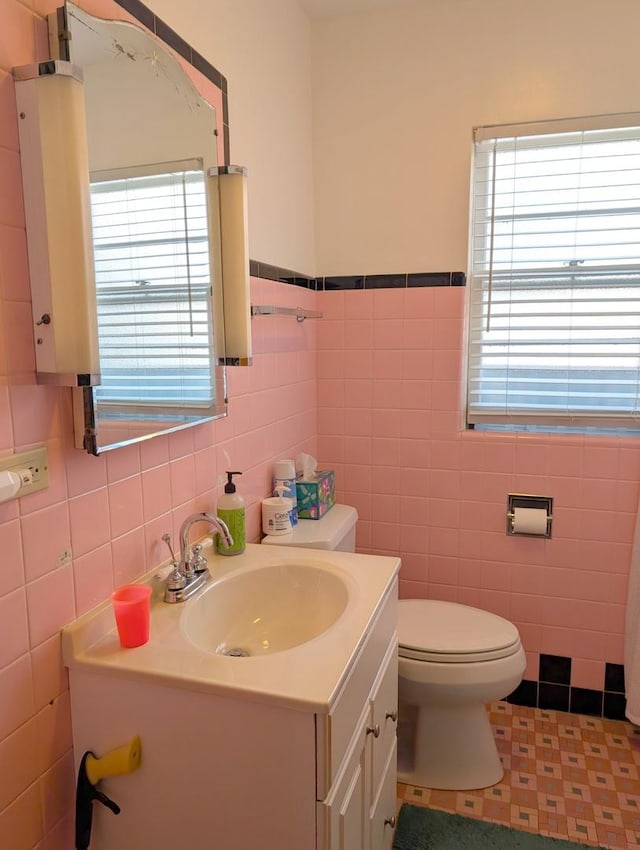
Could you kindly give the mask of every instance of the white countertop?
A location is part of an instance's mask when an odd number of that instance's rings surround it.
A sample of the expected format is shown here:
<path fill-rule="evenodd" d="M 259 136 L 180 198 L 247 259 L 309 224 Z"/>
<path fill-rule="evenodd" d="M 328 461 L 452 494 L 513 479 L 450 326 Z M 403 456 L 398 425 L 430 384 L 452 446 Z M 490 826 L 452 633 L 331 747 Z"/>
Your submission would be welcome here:
<path fill-rule="evenodd" d="M 63 629 L 63 657 L 67 667 L 111 675 L 147 679 L 176 687 L 221 694 L 240 695 L 253 700 L 271 702 L 306 711 L 326 713 L 332 704 L 383 600 L 390 591 L 395 593 L 400 558 L 297 548 L 248 544 L 245 553 L 232 557 L 215 555 L 211 549 L 205 550 L 212 578 L 203 589 L 186 602 L 169 604 L 162 601 L 160 584 L 152 600 L 150 638 L 148 643 L 134 649 L 120 648 L 110 601 L 103 603 Z M 347 606 L 334 625 L 321 635 L 297 647 L 256 657 L 234 658 L 199 649 L 191 642 L 182 629 L 181 621 L 188 606 L 204 592 L 215 593 L 215 583 L 233 575 L 265 566 L 292 563 L 318 565 L 342 575 L 350 591 Z M 152 583 L 155 569 L 141 580 Z"/>

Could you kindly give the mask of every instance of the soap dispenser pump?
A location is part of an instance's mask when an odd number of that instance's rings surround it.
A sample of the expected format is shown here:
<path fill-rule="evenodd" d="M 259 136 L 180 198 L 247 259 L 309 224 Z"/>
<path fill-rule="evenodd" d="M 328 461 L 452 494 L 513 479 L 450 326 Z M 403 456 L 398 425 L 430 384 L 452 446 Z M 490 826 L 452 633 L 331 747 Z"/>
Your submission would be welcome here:
<path fill-rule="evenodd" d="M 236 491 L 236 486 L 233 481 L 233 476 L 243 474 L 237 471 L 226 471 L 227 479 L 224 489 L 224 494 L 219 498 L 217 506 L 217 516 L 227 524 L 234 542 L 232 546 L 227 546 L 220 534 L 216 534 L 216 551 L 222 555 L 232 555 L 241 554 L 246 548 L 245 507 L 243 497 Z"/>

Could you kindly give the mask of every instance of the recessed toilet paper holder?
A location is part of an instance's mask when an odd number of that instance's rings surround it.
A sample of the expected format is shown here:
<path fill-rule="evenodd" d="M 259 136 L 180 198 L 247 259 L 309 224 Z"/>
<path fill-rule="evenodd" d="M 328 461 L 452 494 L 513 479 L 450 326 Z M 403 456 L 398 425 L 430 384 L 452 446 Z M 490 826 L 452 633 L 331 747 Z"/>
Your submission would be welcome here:
<path fill-rule="evenodd" d="M 519 494 L 508 494 L 506 535 L 551 538 L 553 512 L 553 497 Z M 527 513 L 526 518 L 533 521 L 536 530 L 531 530 L 530 526 L 526 521 L 522 524 L 522 518 L 518 521 L 516 513 L 516 509 L 525 509 Z M 540 512 L 540 517 L 536 518 L 530 511 Z"/>

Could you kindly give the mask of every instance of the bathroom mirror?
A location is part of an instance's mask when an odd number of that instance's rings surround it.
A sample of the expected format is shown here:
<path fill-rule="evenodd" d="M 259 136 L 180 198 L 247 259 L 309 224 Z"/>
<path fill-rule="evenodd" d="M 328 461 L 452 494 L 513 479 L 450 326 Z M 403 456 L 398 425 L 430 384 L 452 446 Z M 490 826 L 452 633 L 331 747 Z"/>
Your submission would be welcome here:
<path fill-rule="evenodd" d="M 141 26 L 93 17 L 69 2 L 49 23 L 68 36 L 68 59 L 83 72 L 89 160 L 101 382 L 99 386 L 73 389 L 76 444 L 93 454 L 226 415 L 225 367 L 214 365 L 214 353 L 220 357 L 224 340 L 220 282 L 220 225 L 216 181 L 206 179 L 209 169 L 218 167 L 218 130 L 223 125 L 214 107 L 200 96 L 180 64 L 157 37 Z"/>

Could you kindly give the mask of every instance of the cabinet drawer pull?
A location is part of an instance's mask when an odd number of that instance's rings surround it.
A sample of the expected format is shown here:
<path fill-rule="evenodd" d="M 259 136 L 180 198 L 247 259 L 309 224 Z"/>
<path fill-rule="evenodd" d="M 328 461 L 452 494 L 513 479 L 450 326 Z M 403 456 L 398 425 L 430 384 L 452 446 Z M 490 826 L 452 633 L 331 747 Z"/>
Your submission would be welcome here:
<path fill-rule="evenodd" d="M 396 824 L 396 816 L 392 816 L 388 818 L 385 818 L 384 823 L 385 826 L 390 826 L 391 828 L 395 828 Z"/>
<path fill-rule="evenodd" d="M 380 734 L 380 725 L 376 723 L 374 727 L 368 726 L 366 729 L 366 733 L 369 734 L 373 734 L 374 738 L 378 738 Z"/>
<path fill-rule="evenodd" d="M 398 715 L 397 710 L 392 710 L 394 711 L 388 712 L 385 715 L 385 719 L 389 719 L 393 721 L 394 722 L 398 721 L 397 720 Z"/>

